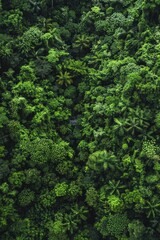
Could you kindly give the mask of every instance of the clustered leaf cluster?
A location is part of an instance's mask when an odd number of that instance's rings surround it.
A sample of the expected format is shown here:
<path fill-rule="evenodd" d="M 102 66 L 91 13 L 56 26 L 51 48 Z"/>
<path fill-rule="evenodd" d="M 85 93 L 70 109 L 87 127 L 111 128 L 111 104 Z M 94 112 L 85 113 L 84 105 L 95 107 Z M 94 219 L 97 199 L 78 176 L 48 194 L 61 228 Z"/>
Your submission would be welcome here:
<path fill-rule="evenodd" d="M 160 235 L 160 93 L 160 16 L 160 0 L 92 0 L 88 1 L 70 0 L 0 0 L 0 97 L 1 101 L 0 110 L 0 239 L 5 240 L 141 240 L 158 240 Z"/>

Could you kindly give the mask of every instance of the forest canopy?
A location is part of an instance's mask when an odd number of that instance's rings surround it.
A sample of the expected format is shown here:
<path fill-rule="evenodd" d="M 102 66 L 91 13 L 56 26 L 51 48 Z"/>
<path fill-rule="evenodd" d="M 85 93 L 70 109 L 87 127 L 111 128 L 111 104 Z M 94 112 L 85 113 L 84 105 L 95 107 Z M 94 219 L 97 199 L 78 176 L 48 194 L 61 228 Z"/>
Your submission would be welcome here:
<path fill-rule="evenodd" d="M 0 0 L 0 132 L 0 235 L 2 240 L 152 240 L 159 240 L 160 232 L 160 100 L 160 15 L 160 0 L 73 0 Z"/>

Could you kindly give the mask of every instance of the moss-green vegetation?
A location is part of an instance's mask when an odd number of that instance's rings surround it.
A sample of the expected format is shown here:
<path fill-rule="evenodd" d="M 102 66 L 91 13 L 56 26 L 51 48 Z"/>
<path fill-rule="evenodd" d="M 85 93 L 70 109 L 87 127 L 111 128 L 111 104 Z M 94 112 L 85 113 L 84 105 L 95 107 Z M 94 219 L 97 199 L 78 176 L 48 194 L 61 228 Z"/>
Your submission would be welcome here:
<path fill-rule="evenodd" d="M 160 231 L 160 96 L 160 0 L 73 0 L 0 0 L 0 143 L 0 239 L 5 240 L 140 240 L 160 240 Z"/>

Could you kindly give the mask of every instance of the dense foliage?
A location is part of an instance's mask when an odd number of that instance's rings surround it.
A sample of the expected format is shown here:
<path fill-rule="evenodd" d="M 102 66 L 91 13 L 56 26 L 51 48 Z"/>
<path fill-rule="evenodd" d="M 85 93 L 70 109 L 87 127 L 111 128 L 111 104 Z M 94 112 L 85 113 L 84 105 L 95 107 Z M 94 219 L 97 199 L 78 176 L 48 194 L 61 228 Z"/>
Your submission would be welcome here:
<path fill-rule="evenodd" d="M 104 239 L 115 240 L 158 240 L 160 235 L 160 93 L 160 19 L 159 15 L 160 7 L 160 0 L 92 0 L 88 1 L 44 0 L 0 0 L 0 56 L 1 60 L 0 95 L 1 101 L 0 112 L 0 235 L 2 240 L 98 240 Z"/>

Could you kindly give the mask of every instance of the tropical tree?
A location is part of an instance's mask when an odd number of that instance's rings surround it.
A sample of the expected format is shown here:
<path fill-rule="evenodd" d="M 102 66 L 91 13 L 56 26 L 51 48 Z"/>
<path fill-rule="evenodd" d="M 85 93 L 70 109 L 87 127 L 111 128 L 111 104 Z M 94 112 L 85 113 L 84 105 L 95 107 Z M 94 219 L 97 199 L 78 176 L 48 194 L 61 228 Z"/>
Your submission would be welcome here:
<path fill-rule="evenodd" d="M 73 83 L 73 80 L 69 72 L 66 71 L 63 73 L 64 72 L 60 72 L 57 76 L 57 81 L 56 79 L 57 84 L 67 86 Z"/>

